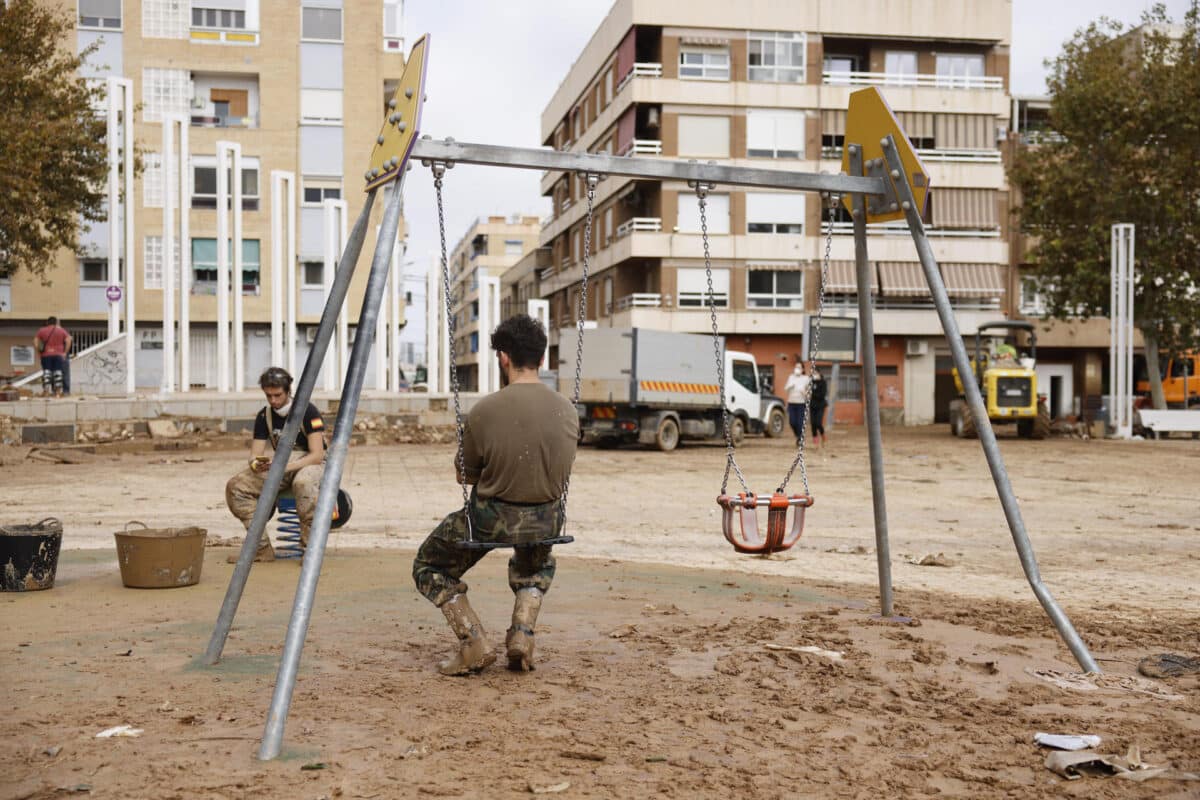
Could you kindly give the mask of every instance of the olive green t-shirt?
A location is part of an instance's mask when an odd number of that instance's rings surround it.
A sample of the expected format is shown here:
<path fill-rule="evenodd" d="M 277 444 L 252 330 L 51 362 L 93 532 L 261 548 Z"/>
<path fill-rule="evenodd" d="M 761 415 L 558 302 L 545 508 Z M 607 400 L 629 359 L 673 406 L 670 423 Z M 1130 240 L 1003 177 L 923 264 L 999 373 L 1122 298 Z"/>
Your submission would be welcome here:
<path fill-rule="evenodd" d="M 476 484 L 477 496 L 515 503 L 545 503 L 559 498 L 574 461 L 579 432 L 577 410 L 569 400 L 543 384 L 516 383 L 482 399 L 469 412 L 464 428 L 464 463 L 467 481 Z"/>

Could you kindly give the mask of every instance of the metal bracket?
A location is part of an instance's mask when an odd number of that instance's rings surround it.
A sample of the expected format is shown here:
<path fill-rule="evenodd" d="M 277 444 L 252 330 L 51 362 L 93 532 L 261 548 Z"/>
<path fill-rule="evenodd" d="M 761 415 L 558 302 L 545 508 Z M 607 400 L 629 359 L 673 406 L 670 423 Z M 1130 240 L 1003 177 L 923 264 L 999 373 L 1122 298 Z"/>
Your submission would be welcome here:
<path fill-rule="evenodd" d="M 441 179 L 447 170 L 451 169 L 455 166 L 455 162 L 451 160 L 443 160 L 421 159 L 422 166 L 429 167 L 431 170 L 435 179 Z M 451 137 L 446 137 L 443 141 L 448 145 L 454 144 L 455 140 Z M 421 136 L 421 140 L 430 140 L 432 137 L 428 135 Z"/>
<path fill-rule="evenodd" d="M 899 198 L 891 175 L 883 158 L 869 160 L 864 164 L 866 177 L 884 179 L 885 195 L 866 195 L 868 216 L 898 211 L 900 207 Z"/>

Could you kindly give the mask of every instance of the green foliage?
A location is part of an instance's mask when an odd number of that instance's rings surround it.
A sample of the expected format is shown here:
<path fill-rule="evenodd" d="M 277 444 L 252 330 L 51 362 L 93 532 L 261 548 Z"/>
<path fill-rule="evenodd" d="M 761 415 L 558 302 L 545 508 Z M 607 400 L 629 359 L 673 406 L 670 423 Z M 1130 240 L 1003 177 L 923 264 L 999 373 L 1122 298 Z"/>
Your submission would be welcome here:
<path fill-rule="evenodd" d="M 1182 37 L 1172 37 L 1160 27 L 1170 22 L 1159 4 L 1143 16 L 1144 27 L 1128 34 L 1119 23 L 1103 18 L 1076 33 L 1057 58 L 1049 61 L 1050 126 L 1060 137 L 1020 152 L 1009 174 L 1022 196 L 1018 222 L 1038 240 L 1031 255 L 1054 317 L 1108 315 L 1110 302 L 1111 224 L 1132 222 L 1136 227 L 1135 322 L 1151 346 L 1170 352 L 1196 346 L 1200 323 L 1200 43 L 1196 5 L 1184 18 Z"/>
<path fill-rule="evenodd" d="M 73 17 L 45 0 L 12 0 L 0 5 L 0 155 L 0 275 L 25 270 L 43 277 L 61 247 L 76 250 L 84 220 L 104 220 L 105 183 L 107 171 L 106 120 L 92 108 L 100 108 L 106 92 L 102 84 L 79 77 L 78 69 L 95 47 L 74 55 Z"/>

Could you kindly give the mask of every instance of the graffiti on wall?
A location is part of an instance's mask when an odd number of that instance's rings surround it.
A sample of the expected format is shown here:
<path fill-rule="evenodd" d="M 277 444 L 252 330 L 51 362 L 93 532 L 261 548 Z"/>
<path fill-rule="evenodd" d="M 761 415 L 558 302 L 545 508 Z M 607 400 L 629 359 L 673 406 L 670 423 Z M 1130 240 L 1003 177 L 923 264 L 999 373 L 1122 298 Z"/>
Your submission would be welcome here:
<path fill-rule="evenodd" d="M 127 371 L 123 339 L 117 339 L 103 345 L 73 360 L 72 372 L 75 377 L 72 389 L 74 393 L 103 394 L 123 394 L 126 389 L 126 379 Z"/>

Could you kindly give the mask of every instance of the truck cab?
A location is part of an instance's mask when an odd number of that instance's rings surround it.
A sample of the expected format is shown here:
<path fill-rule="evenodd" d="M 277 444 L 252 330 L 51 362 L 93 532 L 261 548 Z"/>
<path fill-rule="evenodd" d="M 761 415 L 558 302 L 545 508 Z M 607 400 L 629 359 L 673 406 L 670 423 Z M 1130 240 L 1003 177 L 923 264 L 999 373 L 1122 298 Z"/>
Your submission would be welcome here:
<path fill-rule="evenodd" d="M 726 351 L 726 406 L 731 415 L 743 420 L 748 432 L 755 433 L 761 432 L 772 438 L 783 435 L 786 424 L 786 405 L 782 399 L 764 392 L 759 376 L 758 366 L 753 354 L 737 351 Z M 736 442 L 741 437 L 735 437 Z"/>

